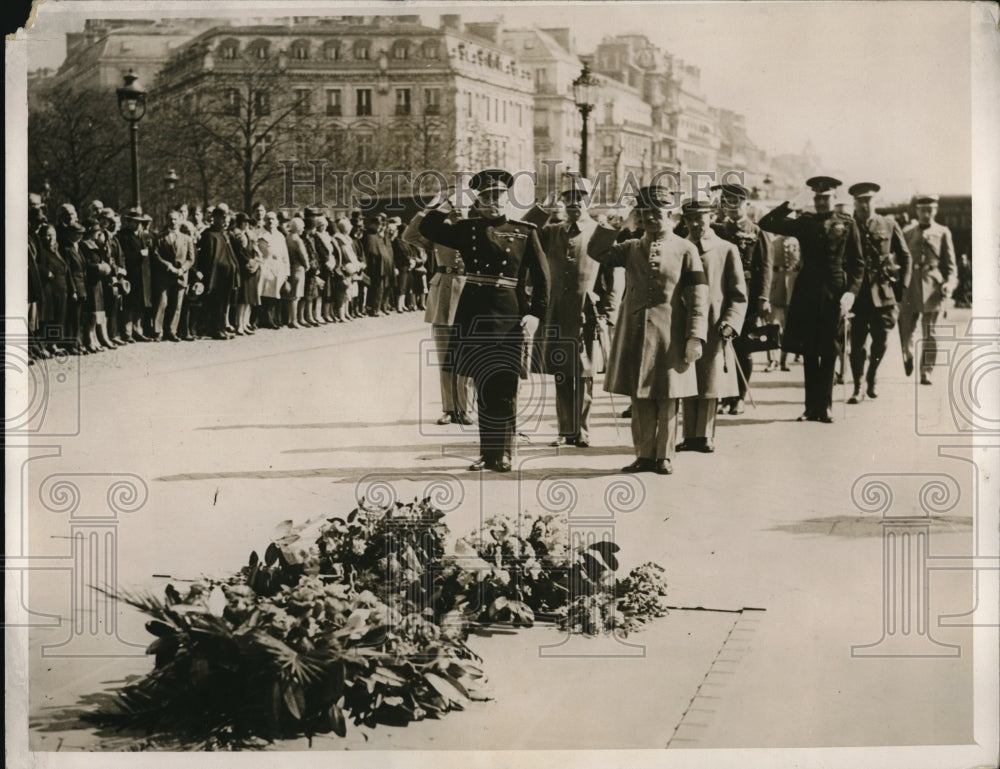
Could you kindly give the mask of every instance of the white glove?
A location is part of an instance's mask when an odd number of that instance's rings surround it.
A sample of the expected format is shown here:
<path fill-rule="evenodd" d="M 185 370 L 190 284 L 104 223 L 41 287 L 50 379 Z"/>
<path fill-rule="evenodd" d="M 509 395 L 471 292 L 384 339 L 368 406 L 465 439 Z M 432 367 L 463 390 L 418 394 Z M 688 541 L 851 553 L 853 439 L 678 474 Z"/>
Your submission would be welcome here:
<path fill-rule="evenodd" d="M 522 318 L 520 325 L 526 334 L 524 335 L 533 337 L 537 329 L 540 322 L 539 318 L 533 315 L 527 315 Z"/>
<path fill-rule="evenodd" d="M 702 340 L 695 338 L 691 338 L 687 340 L 685 350 L 685 361 L 688 363 L 692 363 L 698 360 L 702 357 L 703 345 Z"/>
<path fill-rule="evenodd" d="M 840 299 L 840 309 L 842 314 L 845 315 L 850 312 L 855 300 L 855 295 L 850 292 L 845 292 Z"/>

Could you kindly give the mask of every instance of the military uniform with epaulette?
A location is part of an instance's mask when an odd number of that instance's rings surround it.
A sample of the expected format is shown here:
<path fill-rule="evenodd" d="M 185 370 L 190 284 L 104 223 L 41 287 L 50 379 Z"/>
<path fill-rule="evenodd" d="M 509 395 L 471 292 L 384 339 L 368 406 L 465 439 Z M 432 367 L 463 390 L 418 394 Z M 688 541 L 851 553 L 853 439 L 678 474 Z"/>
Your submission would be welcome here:
<path fill-rule="evenodd" d="M 825 213 L 804 212 L 793 218 L 790 204 L 786 201 L 759 220 L 761 228 L 770 232 L 797 238 L 800 244 L 802 263 L 788 311 L 783 347 L 784 351 L 803 355 L 805 382 L 805 412 L 799 420 L 833 422 L 831 411 L 835 363 L 841 351 L 844 319 L 843 302 L 846 294 L 857 295 L 864 273 L 864 260 L 858 229 L 852 216 L 832 211 Z M 815 177 L 807 182 L 817 196 L 829 195 L 842 183 L 829 177 Z"/>
<path fill-rule="evenodd" d="M 419 229 L 421 235 L 433 242 L 462 253 L 466 274 L 455 315 L 455 333 L 451 347 L 450 363 L 458 375 L 472 377 L 476 387 L 482 460 L 488 469 L 509 470 L 516 433 L 516 402 L 519 379 L 527 376 L 527 345 L 521 322 L 527 314 L 542 320 L 546 315 L 549 284 L 549 273 L 536 226 L 529 223 L 509 220 L 504 214 L 493 218 L 472 218 L 449 222 L 445 211 L 433 209 L 426 212 Z M 503 184 L 505 190 L 512 178 L 507 172 L 482 172 L 471 179 L 470 187 L 481 194 L 488 184 Z"/>
<path fill-rule="evenodd" d="M 871 399 L 877 397 L 876 382 L 877 371 L 886 350 L 889 331 L 895 326 L 898 316 L 898 306 L 909 284 L 910 268 L 910 255 L 900 227 L 892 218 L 872 213 L 863 221 L 855 210 L 855 221 L 858 227 L 865 259 L 865 274 L 852 310 L 854 314 L 850 331 L 850 363 L 855 390 L 848 403 L 856 403 L 862 401 L 861 384 L 863 376 L 867 384 L 866 394 Z M 876 183 L 863 182 L 851 186 L 849 193 L 857 199 L 869 199 L 881 189 Z M 871 337 L 870 353 L 866 353 L 865 343 Z M 866 357 L 868 361 L 867 375 L 865 371 Z"/>

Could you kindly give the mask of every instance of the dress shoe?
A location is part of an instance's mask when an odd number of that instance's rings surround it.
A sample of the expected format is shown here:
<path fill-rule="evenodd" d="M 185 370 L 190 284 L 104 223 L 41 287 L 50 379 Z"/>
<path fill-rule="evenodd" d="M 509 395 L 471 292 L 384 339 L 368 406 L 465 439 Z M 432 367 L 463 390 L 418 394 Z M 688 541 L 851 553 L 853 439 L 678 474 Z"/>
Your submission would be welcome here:
<path fill-rule="evenodd" d="M 856 383 L 852 394 L 846 403 L 853 405 L 859 404 L 864 398 L 860 384 Z"/>
<path fill-rule="evenodd" d="M 571 446 L 576 445 L 576 439 L 572 437 L 563 436 L 561 435 L 555 440 L 550 443 L 550 447 L 556 447 Z"/>
<path fill-rule="evenodd" d="M 473 424 L 473 420 L 464 412 L 455 412 L 455 421 L 463 425 L 469 426 Z"/>
<path fill-rule="evenodd" d="M 632 416 L 632 411 L 631 407 L 629 407 L 624 410 L 621 414 L 621 418 L 630 419 Z"/>
<path fill-rule="evenodd" d="M 656 459 L 654 465 L 654 472 L 661 475 L 669 475 L 673 473 L 672 462 L 668 459 Z"/>
<path fill-rule="evenodd" d="M 115 337 L 109 340 L 117 346 L 123 346 L 128 342 L 120 337 Z"/>
<path fill-rule="evenodd" d="M 699 450 L 697 443 L 697 439 L 686 439 L 676 445 L 676 451 L 680 452 L 689 451 L 694 451 Z"/>
<path fill-rule="evenodd" d="M 778 362 L 771 360 L 767 364 L 763 370 L 763 373 L 770 373 L 778 369 Z"/>
<path fill-rule="evenodd" d="M 198 337 L 191 335 L 187 335 L 183 337 L 182 336 L 182 341 L 188 342 L 195 341 L 199 338 Z"/>
<path fill-rule="evenodd" d="M 930 376 L 926 373 L 921 373 L 920 384 L 923 385 L 931 385 L 932 383 Z"/>
<path fill-rule="evenodd" d="M 171 334 L 168 334 L 164 336 L 165 341 L 176 342 L 181 342 L 180 338 L 175 335 Z"/>
<path fill-rule="evenodd" d="M 484 470 L 488 464 L 484 458 L 480 458 L 468 467 L 468 471 L 478 472 Z"/>
<path fill-rule="evenodd" d="M 717 407 L 717 415 L 725 414 L 727 410 L 727 406 L 725 401 L 720 401 Z"/>
<path fill-rule="evenodd" d="M 906 356 L 903 361 L 904 365 L 904 369 L 906 376 L 912 375 L 914 367 L 914 361 L 912 356 Z"/>
<path fill-rule="evenodd" d="M 630 464 L 622 468 L 620 472 L 627 473 L 649 472 L 655 470 L 655 463 L 653 459 L 647 458 L 638 458 Z"/>
<path fill-rule="evenodd" d="M 437 419 L 436 424 L 440 425 L 444 425 L 451 424 L 455 421 L 452 412 L 445 412 L 442 416 Z"/>
<path fill-rule="evenodd" d="M 702 438 L 699 446 L 697 450 L 703 453 L 715 453 L 715 448 L 713 440 L 708 438 Z"/>
<path fill-rule="evenodd" d="M 867 397 L 871 399 L 876 399 L 878 396 L 876 388 L 876 383 L 873 381 L 869 381 L 867 385 Z"/>
<path fill-rule="evenodd" d="M 835 378 L 835 382 L 837 385 L 841 385 L 845 383 L 844 382 L 843 374 L 838 373 Z"/>
<path fill-rule="evenodd" d="M 580 448 L 589 448 L 591 444 L 588 438 L 579 437 L 574 440 L 574 445 Z"/>
<path fill-rule="evenodd" d="M 829 409 L 825 409 L 825 410 L 816 416 L 816 420 L 822 423 L 829 424 L 833 423 L 834 419 Z"/>
<path fill-rule="evenodd" d="M 734 415 L 742 415 L 745 411 L 745 405 L 743 399 L 737 398 L 732 404 L 729 409 L 729 414 Z"/>
<path fill-rule="evenodd" d="M 494 461 L 489 468 L 490 469 L 496 472 L 505 473 L 512 471 L 512 463 L 509 457 L 504 456 L 499 459 Z"/>
<path fill-rule="evenodd" d="M 788 372 L 792 370 L 790 367 L 786 365 L 781 365 L 780 370 L 784 372 Z"/>
<path fill-rule="evenodd" d="M 807 410 L 797 417 L 796 421 L 800 422 L 811 421 L 815 421 L 815 417 L 812 412 Z"/>
<path fill-rule="evenodd" d="M 136 331 L 133 336 L 136 341 L 143 342 L 149 342 L 150 338 Z"/>

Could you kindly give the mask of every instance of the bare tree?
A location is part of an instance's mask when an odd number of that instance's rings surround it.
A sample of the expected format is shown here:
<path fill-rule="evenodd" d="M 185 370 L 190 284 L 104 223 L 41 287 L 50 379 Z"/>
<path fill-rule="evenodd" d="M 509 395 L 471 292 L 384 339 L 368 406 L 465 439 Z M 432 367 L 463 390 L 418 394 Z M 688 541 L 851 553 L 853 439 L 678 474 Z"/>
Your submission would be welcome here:
<path fill-rule="evenodd" d="M 29 188 L 35 190 L 49 189 L 52 198 L 60 202 L 70 202 L 80 210 L 85 203 L 101 194 L 112 201 L 122 200 L 127 193 L 129 182 L 127 163 L 128 134 L 118 113 L 114 94 L 56 86 L 47 89 L 39 95 L 40 108 L 29 113 L 28 132 Z"/>

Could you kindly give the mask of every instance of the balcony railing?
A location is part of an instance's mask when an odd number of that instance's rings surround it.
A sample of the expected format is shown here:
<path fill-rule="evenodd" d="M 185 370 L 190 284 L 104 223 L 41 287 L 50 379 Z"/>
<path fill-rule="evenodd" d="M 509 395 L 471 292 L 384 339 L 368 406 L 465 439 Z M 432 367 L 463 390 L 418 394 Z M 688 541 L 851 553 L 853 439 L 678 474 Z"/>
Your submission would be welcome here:
<path fill-rule="evenodd" d="M 342 109 L 341 105 L 329 105 L 329 103 L 326 107 L 326 116 L 338 117 L 342 116 Z"/>

